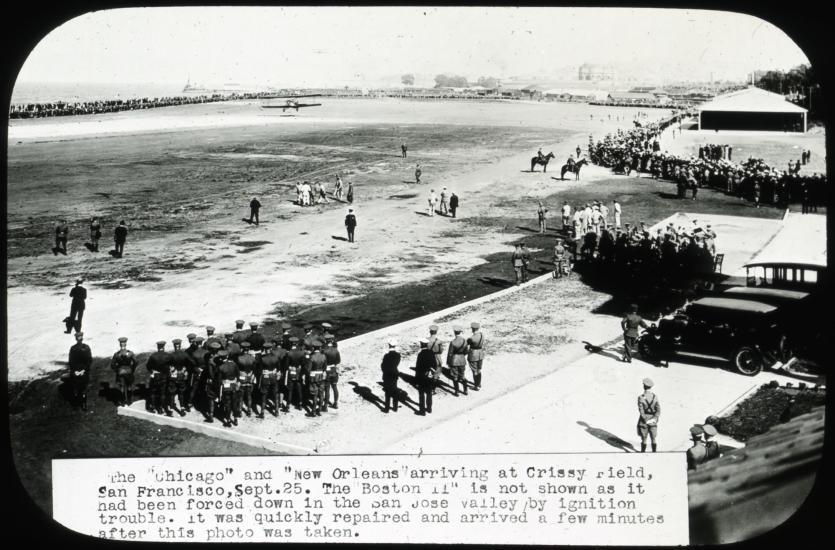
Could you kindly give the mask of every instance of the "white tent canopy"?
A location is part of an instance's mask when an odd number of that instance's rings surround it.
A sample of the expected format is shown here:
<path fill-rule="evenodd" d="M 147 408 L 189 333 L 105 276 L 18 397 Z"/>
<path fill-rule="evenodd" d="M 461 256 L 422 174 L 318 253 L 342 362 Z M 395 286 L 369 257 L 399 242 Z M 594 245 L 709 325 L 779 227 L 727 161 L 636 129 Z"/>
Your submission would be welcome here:
<path fill-rule="evenodd" d="M 782 96 L 756 87 L 750 87 L 745 89 L 718 96 L 711 101 L 699 106 L 698 111 L 726 111 L 765 112 L 806 113 L 807 110 L 788 101 Z"/>

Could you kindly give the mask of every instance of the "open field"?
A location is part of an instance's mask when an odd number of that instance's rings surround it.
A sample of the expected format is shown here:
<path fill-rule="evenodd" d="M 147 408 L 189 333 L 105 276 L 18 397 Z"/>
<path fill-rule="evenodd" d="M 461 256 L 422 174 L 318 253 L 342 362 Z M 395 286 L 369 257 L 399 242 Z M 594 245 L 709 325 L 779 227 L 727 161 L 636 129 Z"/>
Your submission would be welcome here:
<path fill-rule="evenodd" d="M 99 135 L 86 128 L 82 139 L 71 137 L 79 129 L 56 131 L 62 141 L 48 139 L 42 123 L 20 132 L 9 148 L 8 302 L 10 379 L 11 433 L 18 473 L 39 504 L 49 509 L 49 459 L 60 456 L 254 454 L 256 449 L 116 415 L 106 384 L 113 383 L 106 359 L 117 348 L 116 336 L 126 335 L 141 361 L 157 339 L 171 339 L 213 324 L 220 331 L 232 330 L 234 319 L 259 320 L 271 316 L 298 322 L 331 320 L 340 340 L 435 311 L 511 286 L 513 277 L 509 257 L 513 242 L 525 241 L 535 256 L 534 275 L 549 270 L 554 233 L 536 234 L 536 200 L 543 200 L 550 209 L 549 227 L 557 227 L 561 202 L 621 201 L 624 221 L 655 223 L 678 211 L 778 219 L 782 213 L 704 189 L 697 202 L 676 200 L 672 183 L 616 176 L 599 167 L 585 167 L 579 182 L 552 179 L 568 152 L 597 135 L 631 123 L 631 109 L 622 109 L 604 122 L 605 108 L 573 104 L 488 104 L 357 101 L 348 105 L 328 102 L 317 117 L 281 118 L 263 123 L 256 105 L 226 105 L 230 123 L 213 127 L 190 126 L 171 112 L 181 130 L 160 132 L 159 115 L 138 134 L 115 130 L 133 122 L 119 119 Z M 595 339 L 603 326 L 615 326 L 627 297 L 611 295 L 575 279 L 547 289 L 548 312 L 533 287 L 519 298 L 527 316 L 497 321 L 510 308 L 492 307 L 497 352 L 541 356 L 531 367 L 542 375 L 558 368 L 548 353 L 567 360 L 582 334 Z M 84 329 L 94 355 L 89 412 L 73 411 L 58 392 L 58 375 L 73 337 L 59 333 L 70 302 L 66 295 L 77 274 L 85 274 L 89 293 Z M 335 172 L 356 184 L 357 242 L 352 246 L 342 240 L 345 203 L 303 208 L 294 206 L 292 184 L 301 179 L 327 181 L 332 190 Z M 446 186 L 460 195 L 459 219 L 425 215 L 428 190 Z M 122 217 L 133 223 L 123 260 L 106 255 L 112 225 Z M 68 257 L 50 254 L 52 222 L 62 215 L 72 222 Z M 105 219 L 101 254 L 84 249 L 87 217 L 94 213 Z M 557 154 L 547 174 L 527 172 L 530 158 L 538 147 Z M 259 228 L 242 223 L 254 194 L 264 203 Z M 402 428 L 389 418 L 376 428 L 393 446 Z M 421 163 L 425 184 L 414 184 L 414 163 Z M 409 144 L 409 159 L 399 158 L 400 139 Z M 547 339 L 526 337 L 547 324 Z M 145 368 L 138 368 L 137 383 L 145 383 Z M 523 337 L 511 331 L 523 325 Z M 356 393 L 343 383 L 344 394 Z"/>

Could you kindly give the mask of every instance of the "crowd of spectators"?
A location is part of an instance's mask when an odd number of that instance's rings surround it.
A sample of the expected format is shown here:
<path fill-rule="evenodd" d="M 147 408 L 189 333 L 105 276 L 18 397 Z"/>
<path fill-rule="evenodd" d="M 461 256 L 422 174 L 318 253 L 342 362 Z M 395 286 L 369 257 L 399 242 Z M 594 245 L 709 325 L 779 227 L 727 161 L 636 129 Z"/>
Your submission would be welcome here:
<path fill-rule="evenodd" d="M 817 205 L 824 203 L 827 180 L 826 174 L 817 173 L 800 173 L 800 167 L 808 162 L 810 153 L 804 152 L 801 158 L 787 166 L 787 170 L 781 170 L 769 165 L 762 159 L 749 158 L 743 162 L 732 162 L 732 146 L 709 144 L 699 147 L 699 157 L 683 157 L 663 152 L 658 138 L 664 129 L 677 122 L 685 115 L 677 115 L 661 122 L 641 125 L 637 121 L 635 128 L 626 131 L 620 130 L 615 134 L 607 134 L 605 138 L 595 143 L 590 135 L 589 156 L 592 162 L 629 175 L 633 171 L 652 174 L 654 178 L 670 180 L 677 184 L 679 198 L 685 198 L 687 189 L 691 190 L 691 199 L 696 200 L 698 188 L 710 187 L 753 202 L 758 207 L 764 204 L 785 208 L 791 203 L 802 203 L 804 212 L 816 211 Z"/>
<path fill-rule="evenodd" d="M 261 99 L 269 98 L 272 94 L 265 92 L 257 93 L 242 93 L 178 96 L 170 96 L 159 98 L 139 98 L 83 101 L 73 102 L 62 101 L 46 103 L 11 104 L 9 112 L 9 119 L 15 119 L 97 114 L 191 104 L 216 102 L 234 100 Z"/>

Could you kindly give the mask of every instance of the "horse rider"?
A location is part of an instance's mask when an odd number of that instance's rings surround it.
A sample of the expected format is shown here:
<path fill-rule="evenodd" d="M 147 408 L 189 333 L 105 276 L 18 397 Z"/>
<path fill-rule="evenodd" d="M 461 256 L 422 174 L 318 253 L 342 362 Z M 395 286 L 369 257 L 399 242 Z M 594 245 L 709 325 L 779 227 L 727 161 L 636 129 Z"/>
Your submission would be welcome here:
<path fill-rule="evenodd" d="M 567 165 L 569 170 L 573 172 L 575 167 L 575 162 L 573 154 L 571 152 L 567 160 Z"/>
<path fill-rule="evenodd" d="M 544 161 L 544 157 L 545 158 L 540 147 L 537 153 L 537 157 L 539 161 Z"/>

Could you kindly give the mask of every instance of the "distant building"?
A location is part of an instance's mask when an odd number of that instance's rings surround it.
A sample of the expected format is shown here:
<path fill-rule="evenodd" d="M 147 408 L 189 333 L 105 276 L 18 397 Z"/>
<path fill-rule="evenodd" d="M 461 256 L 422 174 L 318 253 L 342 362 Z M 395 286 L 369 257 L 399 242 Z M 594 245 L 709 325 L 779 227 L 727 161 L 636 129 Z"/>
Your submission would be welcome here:
<path fill-rule="evenodd" d="M 807 110 L 788 101 L 781 95 L 751 86 L 745 89 L 721 95 L 699 106 L 698 130 L 734 130 L 806 132 L 807 124 Z"/>
<path fill-rule="evenodd" d="M 605 65 L 600 65 L 585 63 L 579 67 L 578 74 L 578 80 L 585 81 L 611 81 L 616 79 L 616 72 L 611 66 Z"/>

